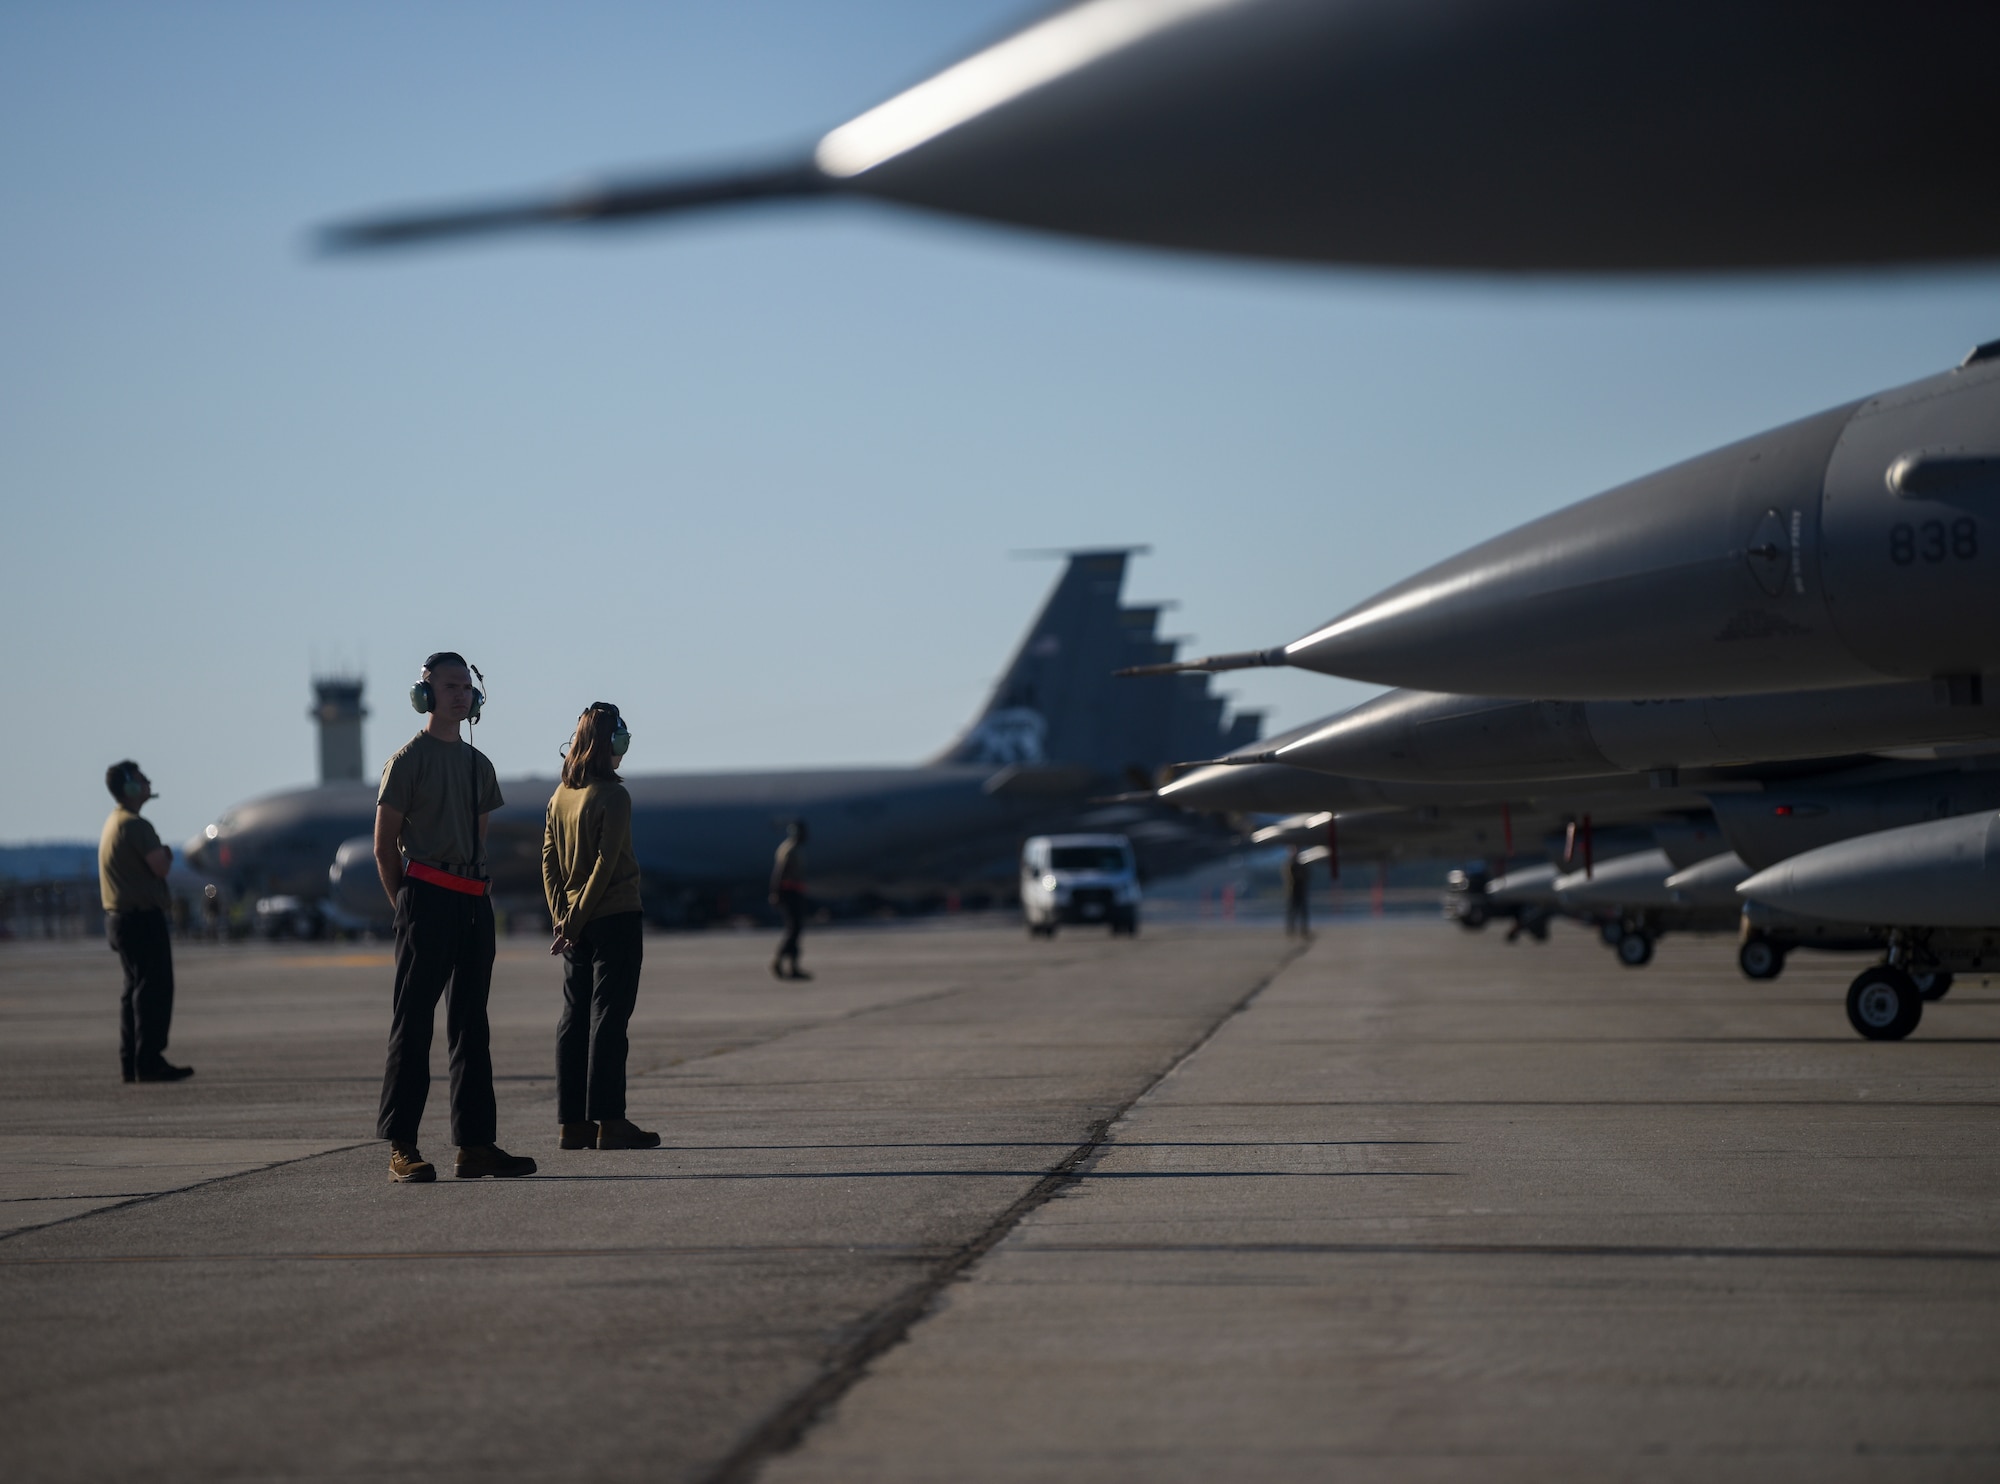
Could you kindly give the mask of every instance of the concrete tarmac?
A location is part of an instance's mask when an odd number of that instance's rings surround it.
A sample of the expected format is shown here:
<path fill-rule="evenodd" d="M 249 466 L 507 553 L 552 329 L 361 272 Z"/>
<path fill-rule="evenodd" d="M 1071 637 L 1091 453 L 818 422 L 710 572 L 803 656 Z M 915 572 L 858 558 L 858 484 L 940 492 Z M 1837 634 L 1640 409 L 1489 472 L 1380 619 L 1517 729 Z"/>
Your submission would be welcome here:
<path fill-rule="evenodd" d="M 1512 946 L 1430 921 L 1336 924 L 1296 959 L 1274 931 L 1151 929 L 1134 944 L 1076 932 L 1044 945 L 1000 925 L 842 931 L 810 940 L 811 985 L 771 981 L 765 939 L 725 934 L 650 938 L 632 1054 L 632 1115 L 667 1136 L 661 1152 L 558 1152 L 550 1071 L 558 976 L 537 946 L 505 947 L 493 994 L 502 1144 L 543 1162 L 532 1180 L 452 1182 L 440 1076 L 424 1143 L 445 1176 L 433 1187 L 392 1186 L 372 1126 L 387 1016 L 387 957 L 375 949 L 184 946 L 172 1056 L 200 1068 L 189 1084 L 125 1087 L 115 1078 L 116 961 L 98 945 L 0 944 L 0 1470 L 11 1480 L 404 1477 L 459 1479 L 1990 1479 L 2000 1475 L 1999 992 L 1962 981 L 1906 1043 L 1867 1044 L 1847 1030 L 1839 998 L 1860 960 L 1797 954 L 1774 984 L 1743 981 L 1723 940 L 1666 939 L 1653 966 L 1630 972 L 1582 932 Z"/>

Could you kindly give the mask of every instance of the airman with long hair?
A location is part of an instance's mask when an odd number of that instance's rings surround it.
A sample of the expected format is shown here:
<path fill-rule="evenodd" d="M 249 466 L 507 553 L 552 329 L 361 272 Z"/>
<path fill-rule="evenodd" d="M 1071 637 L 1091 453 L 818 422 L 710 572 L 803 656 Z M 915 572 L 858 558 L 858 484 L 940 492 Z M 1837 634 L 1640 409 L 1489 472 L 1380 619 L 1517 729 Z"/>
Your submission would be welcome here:
<path fill-rule="evenodd" d="M 640 875 L 631 840 L 632 804 L 616 769 L 631 736 L 616 705 L 596 701 L 581 714 L 565 756 L 561 780 L 548 805 L 542 860 L 545 891 L 554 932 L 551 951 L 564 959 L 564 1004 L 557 1031 L 557 1083 L 560 1148 L 647 1149 L 660 1146 L 660 1134 L 641 1130 L 627 1118 L 625 1076 L 628 1051 L 628 1024 L 635 1005 L 643 957 Z"/>

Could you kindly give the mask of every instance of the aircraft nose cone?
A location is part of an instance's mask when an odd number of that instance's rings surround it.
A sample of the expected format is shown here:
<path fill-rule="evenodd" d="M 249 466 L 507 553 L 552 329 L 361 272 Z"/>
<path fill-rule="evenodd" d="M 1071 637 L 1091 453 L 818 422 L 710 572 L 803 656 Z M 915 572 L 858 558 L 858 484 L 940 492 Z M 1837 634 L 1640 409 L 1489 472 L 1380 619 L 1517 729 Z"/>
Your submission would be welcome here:
<path fill-rule="evenodd" d="M 1371 598 L 1284 649 L 1288 664 L 1331 674 L 1435 691 L 1569 700 L 1634 699 L 1854 684 L 1882 678 L 1842 645 L 1823 609 L 1816 552 L 1819 487 L 1829 454 L 1851 409 L 1836 409 L 1689 461 L 1580 502 L 1469 549 Z"/>
<path fill-rule="evenodd" d="M 1157 794 L 1163 802 L 1198 811 L 1279 813 L 1288 814 L 1337 808 L 1353 802 L 1353 790 L 1345 781 L 1306 770 L 1271 764 L 1253 764 L 1240 766 L 1215 765 L 1199 768 L 1161 788 Z"/>
<path fill-rule="evenodd" d="M 1851 838 L 1793 856 L 1744 880 L 1736 890 L 1745 900 L 1801 915 L 1881 926 L 1960 927 L 2000 927 L 2000 815 L 1990 811 L 1922 823 Z"/>
<path fill-rule="evenodd" d="M 1568 778 L 1620 772 L 1593 743 L 1580 706 L 1572 703 L 1496 699 L 1415 691 L 1394 691 L 1357 706 L 1274 752 L 1273 761 L 1358 778 L 1413 782 Z"/>

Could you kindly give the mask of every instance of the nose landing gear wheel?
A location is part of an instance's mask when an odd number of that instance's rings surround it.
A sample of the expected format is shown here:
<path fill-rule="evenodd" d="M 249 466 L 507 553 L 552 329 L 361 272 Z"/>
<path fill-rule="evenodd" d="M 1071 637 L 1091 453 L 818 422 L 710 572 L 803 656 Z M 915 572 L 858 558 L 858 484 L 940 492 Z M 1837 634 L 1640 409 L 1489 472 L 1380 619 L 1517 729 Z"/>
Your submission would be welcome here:
<path fill-rule="evenodd" d="M 1917 974 L 1912 977 L 1923 1000 L 1927 1002 L 1940 1000 L 1948 993 L 1954 981 L 1954 975 L 1949 971 L 1937 970 Z"/>
<path fill-rule="evenodd" d="M 1917 1026 L 1921 1018 L 1923 1001 L 1916 982 L 1901 969 L 1886 964 L 1872 967 L 1858 976 L 1851 984 L 1846 1001 L 1849 1021 L 1859 1034 L 1871 1040 L 1898 1040 L 1907 1037 Z"/>
<path fill-rule="evenodd" d="M 1779 977 L 1784 967 L 1785 953 L 1764 937 L 1751 937 L 1740 946 L 1738 956 L 1739 968 L 1746 977 L 1755 980 L 1771 980 Z"/>
<path fill-rule="evenodd" d="M 1617 940 L 1616 953 L 1621 964 L 1633 968 L 1644 966 L 1652 959 L 1654 952 L 1654 940 L 1644 932 L 1626 932 Z"/>

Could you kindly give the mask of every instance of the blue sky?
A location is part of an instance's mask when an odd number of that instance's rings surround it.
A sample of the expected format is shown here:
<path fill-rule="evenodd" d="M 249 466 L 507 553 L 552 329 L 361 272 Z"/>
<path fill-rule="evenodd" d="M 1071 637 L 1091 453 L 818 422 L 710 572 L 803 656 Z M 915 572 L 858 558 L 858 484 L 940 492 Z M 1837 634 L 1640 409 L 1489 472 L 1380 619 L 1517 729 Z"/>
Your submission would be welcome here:
<path fill-rule="evenodd" d="M 599 696 L 626 706 L 643 770 L 913 760 L 935 751 L 973 711 L 1055 573 L 1014 548 L 1149 542 L 1129 594 L 1180 600 L 1169 627 L 1214 650 L 1283 642 L 1408 572 L 1524 519 L 1731 438 L 1941 368 L 2000 329 L 2000 275 L 1991 271 L 1590 286 L 1235 265 L 1057 241 L 863 205 L 778 207 L 634 231 L 328 263 L 304 250 L 310 226 L 355 211 L 561 182 L 587 173 L 782 154 L 1004 29 L 1024 8 L 991 0 L 733 0 L 728 4 L 17 4 L 0 9 L 0 561 L 0 841 L 94 834 L 106 762 L 137 755 L 163 791 L 153 817 L 178 841 L 233 801 L 313 777 L 308 678 L 315 659 L 362 663 L 371 683 L 370 766 L 416 727 L 399 695 L 427 649 L 462 647 L 488 672 L 494 704 L 479 737 L 504 772 L 547 771 L 577 709 Z M 1350 704 L 1367 690 L 1300 674 L 1254 674 L 1227 687 L 1284 726 Z"/>

